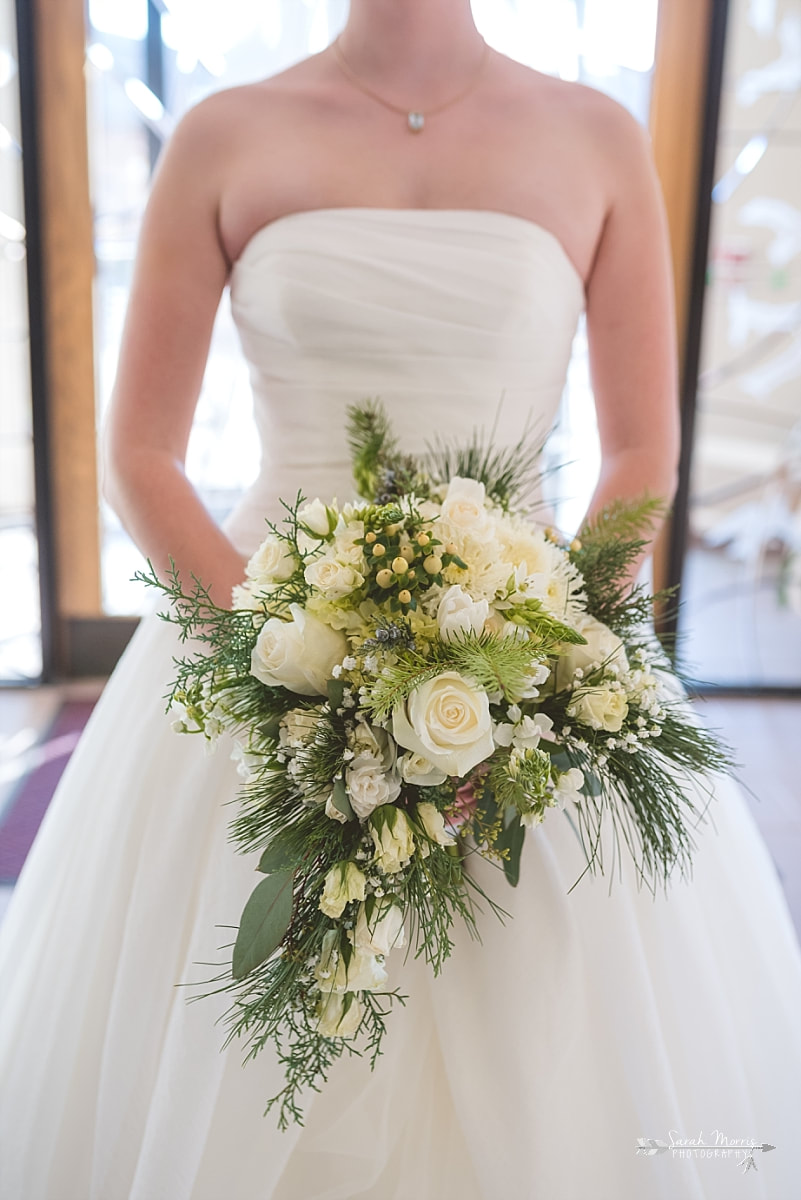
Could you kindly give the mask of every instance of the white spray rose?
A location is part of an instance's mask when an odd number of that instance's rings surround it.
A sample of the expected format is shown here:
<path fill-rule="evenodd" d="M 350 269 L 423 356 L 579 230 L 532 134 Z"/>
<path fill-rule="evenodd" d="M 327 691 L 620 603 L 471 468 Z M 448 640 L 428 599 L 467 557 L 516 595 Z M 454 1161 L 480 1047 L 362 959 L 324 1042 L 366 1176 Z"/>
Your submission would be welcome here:
<path fill-rule="evenodd" d="M 481 761 L 491 756 L 494 747 L 488 697 L 454 671 L 446 671 L 415 689 L 407 699 L 393 710 L 393 736 L 400 745 L 426 758 L 435 766 L 453 776 L 464 776 Z"/>
<path fill-rule="evenodd" d="M 489 539 L 494 534 L 495 522 L 485 506 L 485 487 L 483 483 L 472 479 L 455 476 L 450 480 L 441 508 L 441 519 L 462 533 L 479 541 Z"/>
<path fill-rule="evenodd" d="M 431 762 L 422 755 L 408 751 L 398 759 L 398 765 L 403 781 L 418 787 L 437 786 L 445 782 L 447 777 L 446 773 L 433 766 Z"/>
<path fill-rule="evenodd" d="M 339 918 L 348 903 L 354 900 L 364 901 L 366 879 L 363 873 L 354 863 L 347 861 L 335 864 L 328 872 L 325 879 L 323 893 L 319 903 L 319 908 L 324 914 L 333 918 Z"/>
<path fill-rule="evenodd" d="M 314 970 L 314 976 L 321 989 L 325 992 L 343 993 L 378 989 L 387 981 L 385 966 L 377 960 L 377 956 L 355 947 L 350 954 L 347 964 L 339 949 L 339 931 L 330 930 L 324 935 L 320 959 Z"/>
<path fill-rule="evenodd" d="M 333 630 L 322 621 L 314 617 L 297 604 L 292 604 L 289 609 L 293 620 L 285 621 L 273 616 L 264 623 L 252 653 L 251 674 L 269 686 L 281 686 L 302 695 L 325 694 L 327 680 L 331 677 L 333 667 L 347 654 L 347 641 L 341 632 Z"/>
<path fill-rule="evenodd" d="M 298 521 L 313 533 L 321 538 L 327 538 L 332 531 L 336 522 L 336 518 L 332 512 L 320 499 L 316 498 L 297 512 Z"/>
<path fill-rule="evenodd" d="M 486 599 L 476 601 L 458 584 L 449 587 L 440 598 L 437 615 L 440 637 L 447 642 L 455 639 L 463 633 L 481 633 L 489 615 L 489 605 Z"/>
<path fill-rule="evenodd" d="M 619 732 L 628 712 L 628 705 L 625 694 L 622 690 L 615 690 L 608 688 L 590 688 L 578 693 L 568 709 L 568 715 L 580 722 L 596 729 L 602 729 L 608 732 Z"/>
<path fill-rule="evenodd" d="M 284 581 L 290 578 L 296 568 L 297 564 L 286 543 L 275 535 L 271 533 L 261 544 L 247 563 L 246 574 L 249 579 L 259 582 L 271 583 Z"/>
<path fill-rule="evenodd" d="M 439 846 L 446 847 L 454 844 L 454 836 L 446 830 L 443 814 L 431 802 L 423 802 L 418 804 L 416 811 L 416 815 L 428 837 Z"/>
<path fill-rule="evenodd" d="M 364 583 L 364 578 L 353 566 L 344 564 L 331 555 L 325 555 L 310 561 L 304 570 L 304 576 L 307 583 L 318 590 L 327 599 L 331 601 L 341 599 L 355 591 Z"/>
<path fill-rule="evenodd" d="M 357 996 L 331 992 L 323 992 L 320 999 L 317 1017 L 317 1030 L 324 1037 L 352 1037 L 357 1031 L 363 1017 L 363 1007 Z"/>
<path fill-rule="evenodd" d="M 370 818 L 371 826 L 370 830 L 375 849 L 374 863 L 385 873 L 392 874 L 401 871 L 415 851 L 415 840 L 409 823 L 405 813 L 391 805 L 380 807 L 374 811 Z"/>
<path fill-rule="evenodd" d="M 570 645 L 557 662 L 557 684 L 560 689 L 569 687 L 577 669 L 581 669 L 586 675 L 588 670 L 599 667 L 604 664 L 616 666 L 621 672 L 628 670 L 628 663 L 622 640 L 604 624 L 588 614 L 583 614 L 574 624 L 574 628 L 586 639 L 586 644 Z"/>
<path fill-rule="evenodd" d="M 393 948 L 402 948 L 406 942 L 402 908 L 384 897 L 376 901 L 369 919 L 367 917 L 365 904 L 361 904 L 352 940 L 355 947 L 369 954 L 386 956 Z"/>
<path fill-rule="evenodd" d="M 346 786 L 352 807 L 360 820 L 365 820 L 376 807 L 393 802 L 399 794 L 401 783 L 394 771 L 386 772 L 376 759 L 368 755 L 360 755 L 353 759 L 348 766 L 345 773 Z"/>

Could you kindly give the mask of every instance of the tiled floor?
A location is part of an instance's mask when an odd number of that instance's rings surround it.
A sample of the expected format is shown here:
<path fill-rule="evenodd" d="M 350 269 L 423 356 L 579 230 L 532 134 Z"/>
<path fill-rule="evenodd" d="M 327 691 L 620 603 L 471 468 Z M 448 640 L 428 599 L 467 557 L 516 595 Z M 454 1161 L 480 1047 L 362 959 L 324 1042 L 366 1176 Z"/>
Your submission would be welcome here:
<path fill-rule="evenodd" d="M 773 700 L 719 699 L 698 702 L 707 723 L 720 730 L 737 755 L 740 765 L 740 778 L 750 791 L 749 802 L 779 871 L 797 930 L 801 939 L 801 701 Z M 88 681 L 66 687 L 0 691 L 0 815 L 11 797 L 20 778 L 37 762 L 36 740 L 47 730 L 63 698 L 91 698 L 100 693 L 101 681 Z M 0 886 L 0 921 L 6 908 L 12 888 Z"/>

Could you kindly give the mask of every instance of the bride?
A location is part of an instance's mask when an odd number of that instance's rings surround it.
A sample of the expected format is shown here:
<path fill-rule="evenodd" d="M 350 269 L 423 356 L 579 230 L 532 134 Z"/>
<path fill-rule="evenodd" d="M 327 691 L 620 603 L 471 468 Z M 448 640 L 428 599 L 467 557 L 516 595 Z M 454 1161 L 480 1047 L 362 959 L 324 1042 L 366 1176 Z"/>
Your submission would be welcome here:
<path fill-rule="evenodd" d="M 225 836 L 238 781 L 233 762 L 172 733 L 162 699 L 178 647 L 171 627 L 148 615 L 113 675 L 51 804 L 0 931 L 0 1193 L 11 1200 L 497 1200 L 733 1200 L 791 1200 L 801 1171 L 801 956 L 774 867 L 738 788 L 720 778 L 709 822 L 698 831 L 694 873 L 655 897 L 639 888 L 627 863 L 612 882 L 587 876 L 567 895 L 584 862 L 570 827 L 553 818 L 526 839 L 520 887 L 501 899 L 514 918 L 503 925 L 486 913 L 480 946 L 461 934 L 440 979 L 413 957 L 395 968 L 409 1003 L 396 1011 L 374 1072 L 362 1058 L 341 1058 L 322 1093 L 308 1097 L 306 1125 L 281 1133 L 262 1109 L 282 1078 L 269 1047 L 244 1067 L 239 1043 L 224 1050 L 219 997 L 188 1005 L 185 987 L 222 962 L 255 875 Z M 472 22 L 469 0 L 355 0 L 338 43 L 275 77 L 213 95 L 184 116 L 161 160 L 145 215 L 106 440 L 106 492 L 144 553 L 163 571 L 172 555 L 184 579 L 197 574 L 225 606 L 281 497 L 312 486 L 323 496 L 351 492 L 343 417 L 348 404 L 379 394 L 404 444 L 415 453 L 437 432 L 454 435 L 491 422 L 503 392 L 497 440 L 515 441 L 529 413 L 547 427 L 561 397 L 576 322 L 585 308 L 603 464 L 590 512 L 616 497 L 672 494 L 678 457 L 676 346 L 666 223 L 646 134 L 621 106 L 591 88 L 546 77 L 488 50 Z M 226 284 L 251 375 L 264 456 L 259 477 L 222 529 L 211 520 L 183 472 L 184 457 L 218 301 Z M 746 1157 L 708 1148 L 742 1141 L 761 1147 Z M 638 1138 L 662 1140 L 667 1150 L 636 1154 Z"/>

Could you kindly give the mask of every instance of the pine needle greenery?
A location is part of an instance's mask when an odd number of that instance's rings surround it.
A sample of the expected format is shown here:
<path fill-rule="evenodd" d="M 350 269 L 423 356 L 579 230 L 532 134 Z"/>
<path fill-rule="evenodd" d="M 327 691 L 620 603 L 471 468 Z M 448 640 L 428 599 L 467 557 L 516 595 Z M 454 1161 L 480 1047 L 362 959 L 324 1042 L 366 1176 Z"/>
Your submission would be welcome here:
<path fill-rule="evenodd" d="M 654 499 L 608 505 L 569 545 L 551 532 L 521 535 L 521 513 L 540 479 L 540 449 L 527 428 L 517 445 L 501 449 L 477 432 L 463 445 L 437 438 L 420 458 L 402 452 L 383 407 L 375 400 L 349 408 L 347 431 L 361 502 L 341 510 L 297 495 L 251 561 L 234 610 L 221 608 L 194 576 L 186 591 L 173 562 L 163 580 L 150 564 L 136 578 L 161 591 L 180 643 L 196 642 L 196 652 L 177 657 L 166 699 L 179 731 L 230 744 L 242 776 L 227 834 L 236 851 L 252 856 L 259 879 L 241 915 L 228 962 L 202 965 L 221 968 L 191 1000 L 226 994 L 224 1047 L 241 1038 L 249 1061 L 269 1044 L 284 1073 L 284 1086 L 266 1102 L 281 1128 L 303 1121 L 304 1098 L 322 1087 L 339 1057 L 357 1055 L 376 1065 L 392 1007 L 406 999 L 383 968 L 402 924 L 407 952 L 442 972 L 460 933 L 480 939 L 482 914 L 509 917 L 471 872 L 471 856 L 481 854 L 513 887 L 519 883 L 525 834 L 560 808 L 577 833 L 589 872 L 604 871 L 608 827 L 614 855 L 630 854 L 639 879 L 652 888 L 691 866 L 693 832 L 708 808 L 716 773 L 730 768 L 730 754 L 692 715 L 649 628 L 652 596 L 625 581 L 663 507 Z M 483 553 L 482 570 L 499 568 L 491 596 L 474 599 L 463 585 L 476 544 L 445 519 L 449 488 L 455 476 L 484 484 L 489 537 L 507 531 Z M 412 729 L 413 705 L 437 704 L 427 683 L 445 675 L 449 699 Z M 325 658 L 325 673 L 297 675 L 309 640 Z M 444 750 L 435 741 L 466 714 L 472 733 Z M 282 676 L 275 644 L 290 633 L 293 674 Z M 456 627 L 439 624 L 445 595 L 455 604 Z M 499 548 L 526 544 L 539 566 L 522 571 L 524 553 Z M 482 506 L 480 489 L 457 482 L 471 504 Z M 606 649 L 590 655 L 588 621 Z"/>

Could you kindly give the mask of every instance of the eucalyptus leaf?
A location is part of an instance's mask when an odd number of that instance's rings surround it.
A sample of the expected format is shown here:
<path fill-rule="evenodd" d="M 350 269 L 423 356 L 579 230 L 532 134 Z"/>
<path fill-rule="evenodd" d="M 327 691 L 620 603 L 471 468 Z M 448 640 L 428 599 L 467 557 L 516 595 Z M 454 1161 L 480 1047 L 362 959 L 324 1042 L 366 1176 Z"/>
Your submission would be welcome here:
<path fill-rule="evenodd" d="M 495 847 L 500 850 L 508 850 L 508 856 L 503 859 L 503 869 L 507 880 L 511 886 L 516 887 L 519 881 L 520 873 L 520 860 L 525 837 L 525 827 L 519 822 L 509 824 L 495 842 Z"/>
<path fill-rule="evenodd" d="M 299 864 L 299 855 L 296 845 L 293 846 L 291 838 L 279 833 L 264 850 L 257 867 L 258 872 L 268 875 L 295 869 Z"/>
<path fill-rule="evenodd" d="M 355 819 L 355 814 L 346 791 L 345 785 L 343 780 L 337 780 L 334 785 L 331 798 L 332 803 L 337 810 L 349 819 Z"/>
<path fill-rule="evenodd" d="M 240 980 L 267 960 L 282 941 L 290 922 L 293 904 L 293 871 L 284 871 L 269 876 L 260 882 L 250 896 L 243 911 L 233 953 L 232 975 L 235 980 Z"/>

